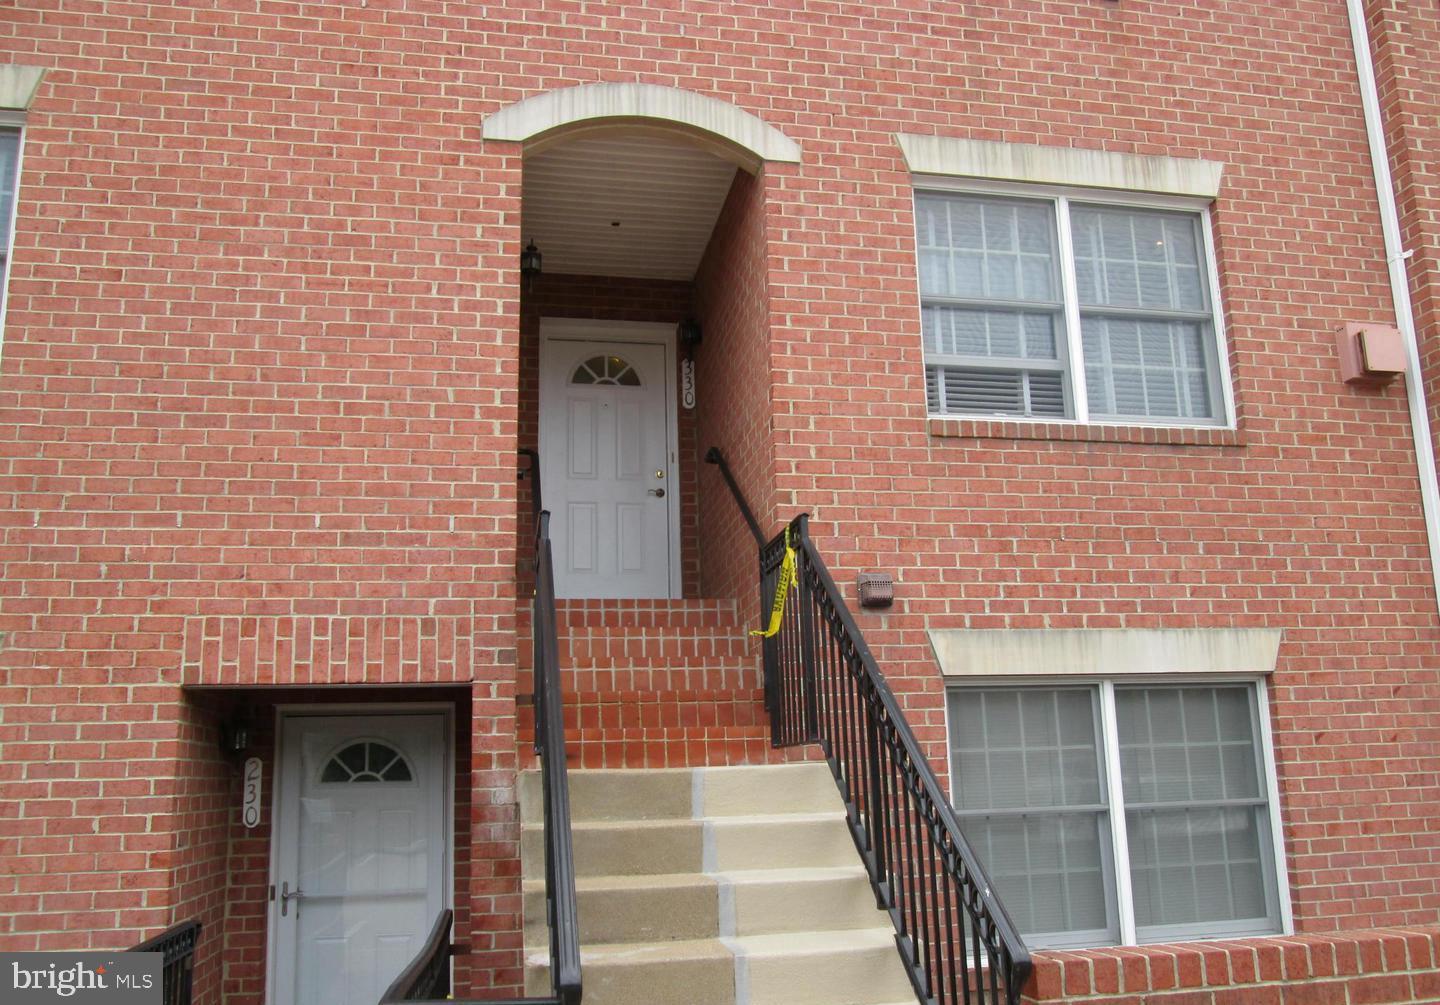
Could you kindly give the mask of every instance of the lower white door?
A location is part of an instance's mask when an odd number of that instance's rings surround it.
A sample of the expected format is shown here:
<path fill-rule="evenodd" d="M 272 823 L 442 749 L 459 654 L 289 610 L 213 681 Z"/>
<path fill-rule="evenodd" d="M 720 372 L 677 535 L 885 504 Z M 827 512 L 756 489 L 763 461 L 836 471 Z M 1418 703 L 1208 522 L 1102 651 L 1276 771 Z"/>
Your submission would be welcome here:
<path fill-rule="evenodd" d="M 637 340 L 656 326 L 614 326 L 612 339 L 546 335 L 541 345 L 539 437 L 544 504 L 550 512 L 557 596 L 573 598 L 664 598 L 679 596 L 678 499 L 673 477 L 675 424 L 671 348 L 667 343 Z"/>
<path fill-rule="evenodd" d="M 271 917 L 275 950 L 274 1005 L 354 1005 L 374 1002 L 419 950 L 445 902 L 447 769 L 446 722 L 442 714 L 347 715 L 294 715 L 283 718 L 274 840 L 278 841 Z"/>

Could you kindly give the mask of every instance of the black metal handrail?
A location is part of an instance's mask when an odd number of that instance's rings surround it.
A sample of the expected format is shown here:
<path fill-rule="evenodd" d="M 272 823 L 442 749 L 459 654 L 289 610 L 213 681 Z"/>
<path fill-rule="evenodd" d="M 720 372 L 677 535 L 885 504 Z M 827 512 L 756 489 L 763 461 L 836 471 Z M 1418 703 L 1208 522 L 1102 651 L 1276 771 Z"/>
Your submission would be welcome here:
<path fill-rule="evenodd" d="M 131 948 L 129 952 L 162 953 L 162 1005 L 190 1005 L 192 1000 L 194 957 L 202 926 L 197 919 L 177 924 Z"/>
<path fill-rule="evenodd" d="M 531 502 L 535 520 L 534 551 L 535 592 L 532 609 L 535 691 L 535 750 L 540 755 L 544 813 L 546 905 L 550 942 L 550 972 L 552 993 L 548 996 L 465 1002 L 449 1001 L 452 911 L 442 911 L 419 954 L 387 989 L 379 1005 L 403 1002 L 422 1002 L 428 1005 L 578 1005 L 583 1000 L 570 807 L 558 655 L 558 638 L 552 548 L 549 533 L 549 513 L 543 509 L 538 452 L 528 449 L 518 453 L 529 460 L 529 467 L 520 470 L 519 478 L 531 480 Z"/>
<path fill-rule="evenodd" d="M 546 904 L 550 938 L 550 966 L 553 997 L 561 1005 L 577 1005 L 583 997 L 570 802 L 560 678 L 552 545 L 549 534 L 550 514 L 541 507 L 538 457 L 532 453 L 532 496 L 536 512 L 535 553 L 535 589 L 532 620 L 536 704 L 535 715 L 536 750 L 540 755 L 544 809 Z"/>
<path fill-rule="evenodd" d="M 560 1005 L 560 1000 L 554 997 L 493 999 L 458 1001 L 449 997 L 451 988 L 449 961 L 454 952 L 451 940 L 453 912 L 447 909 L 439 915 L 421 951 L 384 992 L 378 1005 L 399 1005 L 404 1002 L 413 1005 Z"/>
<path fill-rule="evenodd" d="M 537 451 L 529 448 L 517 450 L 518 455 L 528 460 L 528 467 L 520 468 L 517 475 L 518 480 L 529 480 L 531 485 L 530 495 L 532 514 L 537 519 L 542 511 L 543 502 L 539 456 Z"/>
<path fill-rule="evenodd" d="M 763 532 L 721 451 L 712 445 L 707 451 L 704 457 L 705 462 L 717 466 L 757 544 L 763 546 L 765 540 Z"/>
<path fill-rule="evenodd" d="M 450 938 L 454 912 L 447 909 L 440 913 L 420 952 L 392 982 L 380 998 L 380 1005 L 402 1002 L 438 1002 L 448 1000 L 451 991 L 450 964 L 453 949 Z"/>
<path fill-rule="evenodd" d="M 1032 966 L 1028 951 L 964 835 L 934 773 L 809 534 L 807 516 L 802 515 L 760 550 L 762 596 L 773 598 L 788 544 L 795 552 L 798 599 L 789 599 L 778 634 L 763 641 L 765 672 L 774 746 L 819 742 L 844 798 L 850 830 L 870 875 L 879 907 L 888 911 L 897 931 L 897 944 L 920 1002 L 936 1005 L 1016 1005 Z"/>

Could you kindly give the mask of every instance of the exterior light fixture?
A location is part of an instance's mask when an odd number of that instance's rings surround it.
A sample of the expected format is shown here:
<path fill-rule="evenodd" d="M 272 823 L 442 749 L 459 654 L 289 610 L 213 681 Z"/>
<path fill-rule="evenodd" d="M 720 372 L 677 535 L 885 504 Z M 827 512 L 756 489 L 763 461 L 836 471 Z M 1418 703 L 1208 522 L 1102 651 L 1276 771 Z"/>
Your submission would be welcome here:
<path fill-rule="evenodd" d="M 245 753 L 250 747 L 253 741 L 254 733 L 253 726 L 245 717 L 235 717 L 221 724 L 220 739 L 222 751 L 227 755 L 238 756 Z"/>
<path fill-rule="evenodd" d="M 542 273 L 542 256 L 532 239 L 521 253 L 520 260 L 521 277 L 528 281 Z"/>

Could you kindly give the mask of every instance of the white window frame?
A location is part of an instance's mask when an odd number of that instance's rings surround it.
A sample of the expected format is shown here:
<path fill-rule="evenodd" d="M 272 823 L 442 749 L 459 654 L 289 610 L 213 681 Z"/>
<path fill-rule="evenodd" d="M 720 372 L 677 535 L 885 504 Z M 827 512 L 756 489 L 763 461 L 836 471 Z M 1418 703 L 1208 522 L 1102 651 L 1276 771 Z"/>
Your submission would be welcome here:
<path fill-rule="evenodd" d="M 1104 870 L 1115 885 L 1104 893 L 1115 904 L 1121 946 L 1288 936 L 1295 932 L 1269 707 L 1269 685 L 1264 675 L 1206 674 L 1055 675 L 1016 677 L 969 677 L 947 679 L 945 710 L 945 733 L 947 773 L 947 798 L 954 807 L 954 781 L 957 776 L 951 732 L 949 692 L 1020 687 L 1044 689 L 1084 687 L 1099 689 L 1100 744 L 1104 765 L 1106 796 L 1111 834 L 1110 867 Z M 1187 934 L 1166 934 L 1164 938 L 1145 944 L 1138 939 L 1135 919 L 1115 695 L 1115 686 L 1225 686 L 1239 684 L 1254 688 L 1264 792 L 1267 798 L 1270 839 L 1266 849 L 1273 865 L 1273 890 L 1280 930 L 1268 934 L 1244 933 L 1227 934 L 1202 926 Z M 1064 949 L 1105 948 L 1101 946 L 1068 943 L 1044 948 Z"/>
<path fill-rule="evenodd" d="M 1236 414 L 1211 215 L 1212 199 L 1113 190 L 926 175 L 914 178 L 913 198 L 927 193 L 1025 199 L 1051 202 L 1055 212 L 1065 334 L 1062 364 L 1071 395 L 1072 417 L 1030 416 L 1005 413 L 929 413 L 930 417 L 954 420 L 997 420 L 1049 424 L 1103 425 L 1130 428 L 1177 428 L 1234 429 Z M 1210 309 L 1220 413 L 1214 420 L 1094 417 L 1090 416 L 1081 333 L 1081 318 L 1070 215 L 1070 202 L 1144 210 L 1157 210 L 1193 214 L 1199 217 Z M 916 270 L 917 303 L 924 303 L 918 266 Z M 918 239 L 915 250 L 918 263 Z"/>
<path fill-rule="evenodd" d="M 23 113 L 0 111 L 0 129 L 17 131 L 19 135 L 16 154 L 15 177 L 15 190 L 11 205 L 8 223 L 8 241 L 4 249 L 4 264 L 0 274 L 0 357 L 3 357 L 10 277 L 12 269 L 16 226 L 19 214 L 21 181 L 23 176 L 25 149 L 25 117 Z"/>

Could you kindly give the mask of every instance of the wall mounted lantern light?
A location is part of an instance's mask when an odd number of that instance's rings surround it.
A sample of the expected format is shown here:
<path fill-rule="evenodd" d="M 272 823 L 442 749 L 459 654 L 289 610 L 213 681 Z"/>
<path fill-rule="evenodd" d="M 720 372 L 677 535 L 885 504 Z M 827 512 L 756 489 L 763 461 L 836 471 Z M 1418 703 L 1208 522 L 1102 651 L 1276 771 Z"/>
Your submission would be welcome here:
<path fill-rule="evenodd" d="M 699 322 L 693 319 L 687 319 L 677 324 L 677 335 L 682 347 L 691 352 L 702 342 L 702 330 Z"/>
<path fill-rule="evenodd" d="M 231 756 L 238 756 L 244 754 L 250 747 L 254 738 L 254 728 L 248 719 L 242 716 L 235 716 L 221 724 L 220 733 L 221 748 L 224 753 Z"/>
<path fill-rule="evenodd" d="M 520 259 L 520 268 L 522 279 L 528 288 L 532 284 L 535 277 L 541 274 L 542 268 L 542 255 L 532 239 L 523 250 Z"/>

